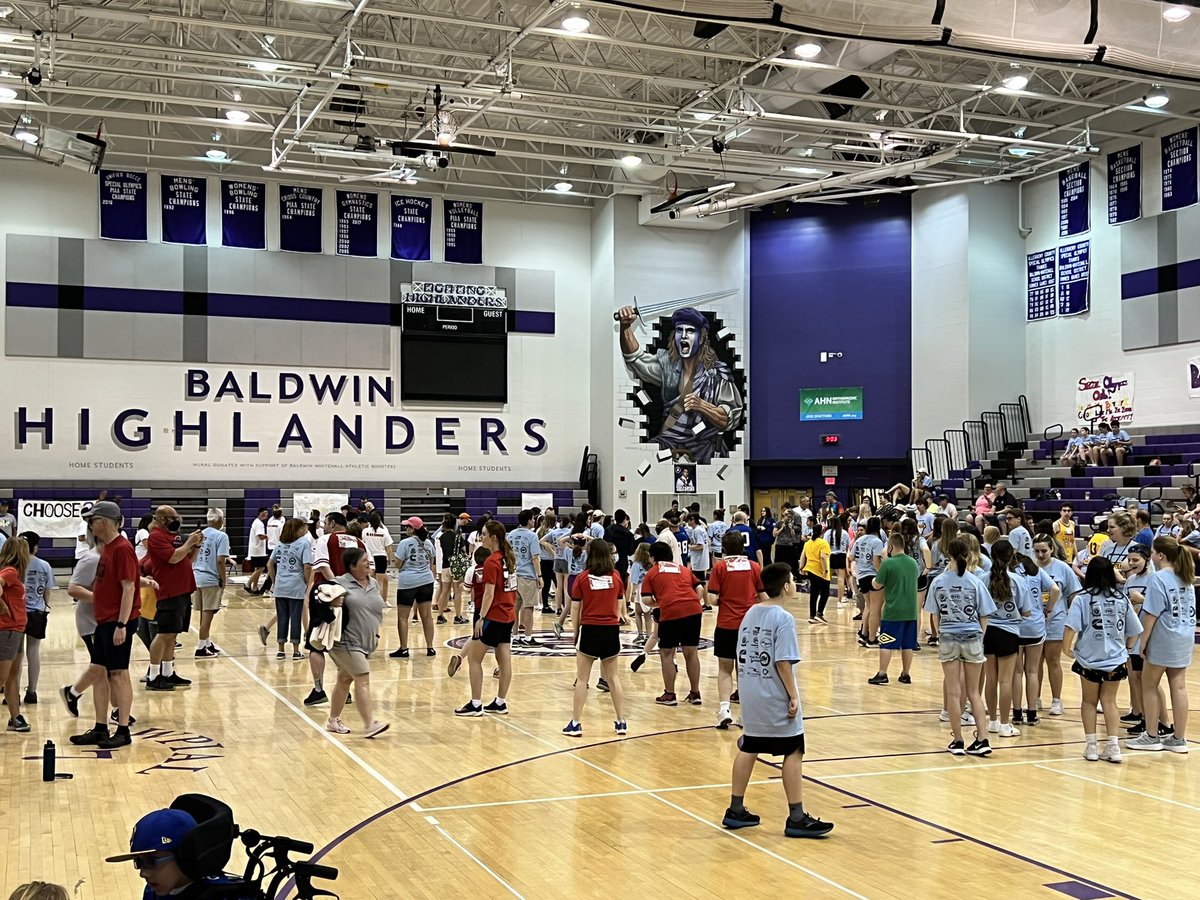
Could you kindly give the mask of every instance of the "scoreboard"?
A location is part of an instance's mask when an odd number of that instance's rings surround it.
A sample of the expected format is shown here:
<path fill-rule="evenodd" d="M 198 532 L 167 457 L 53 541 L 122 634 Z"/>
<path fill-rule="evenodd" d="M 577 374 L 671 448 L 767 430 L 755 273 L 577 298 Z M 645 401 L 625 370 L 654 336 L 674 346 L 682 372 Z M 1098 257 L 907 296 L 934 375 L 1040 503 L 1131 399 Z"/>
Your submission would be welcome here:
<path fill-rule="evenodd" d="M 503 336 L 507 334 L 507 309 L 499 309 L 447 306 L 431 304 L 404 303 L 402 309 L 402 329 L 404 333 L 457 336 L 480 335 Z"/>

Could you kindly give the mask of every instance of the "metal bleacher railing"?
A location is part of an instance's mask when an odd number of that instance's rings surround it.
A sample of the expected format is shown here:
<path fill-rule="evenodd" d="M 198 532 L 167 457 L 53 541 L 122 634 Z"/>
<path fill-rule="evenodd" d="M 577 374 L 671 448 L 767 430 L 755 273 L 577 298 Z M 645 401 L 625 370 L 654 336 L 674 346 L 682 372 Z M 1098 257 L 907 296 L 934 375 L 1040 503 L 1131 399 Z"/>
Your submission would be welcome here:
<path fill-rule="evenodd" d="M 928 438 L 922 447 L 910 448 L 909 455 L 914 474 L 917 468 L 926 467 L 936 483 L 957 482 L 963 488 L 970 488 L 971 471 L 976 468 L 993 452 L 1004 451 L 1017 444 L 1023 444 L 1032 428 L 1027 398 L 1021 394 L 1016 403 L 1001 403 L 998 410 L 983 412 L 978 419 L 963 421 L 960 429 L 947 429 L 940 438 Z M 952 491 L 956 484 L 947 485 L 948 491 Z"/>

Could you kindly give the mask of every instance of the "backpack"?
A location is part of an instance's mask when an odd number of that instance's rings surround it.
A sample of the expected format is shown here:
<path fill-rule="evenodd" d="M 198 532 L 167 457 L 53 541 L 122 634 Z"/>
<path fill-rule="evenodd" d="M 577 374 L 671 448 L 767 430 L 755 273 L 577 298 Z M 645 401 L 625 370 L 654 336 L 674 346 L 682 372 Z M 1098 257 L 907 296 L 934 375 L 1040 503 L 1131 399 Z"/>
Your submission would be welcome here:
<path fill-rule="evenodd" d="M 467 549 L 467 543 L 461 532 L 456 532 L 454 548 L 449 560 L 449 566 L 453 579 L 457 582 L 462 582 L 470 565 Z"/>

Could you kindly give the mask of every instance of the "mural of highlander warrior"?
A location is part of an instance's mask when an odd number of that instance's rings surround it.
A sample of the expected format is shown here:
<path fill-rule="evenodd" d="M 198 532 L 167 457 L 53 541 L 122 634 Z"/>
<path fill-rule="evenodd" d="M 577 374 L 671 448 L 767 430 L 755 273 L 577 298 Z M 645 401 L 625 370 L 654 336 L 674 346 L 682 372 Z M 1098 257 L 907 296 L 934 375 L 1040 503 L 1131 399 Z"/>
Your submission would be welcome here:
<path fill-rule="evenodd" d="M 675 460 L 707 464 L 715 457 L 727 457 L 743 424 L 745 401 L 737 382 L 742 380 L 720 356 L 716 344 L 710 341 L 711 320 L 693 306 L 677 309 L 661 326 L 663 348 L 643 348 L 634 333 L 634 326 L 639 316 L 635 308 L 627 305 L 618 312 L 620 327 L 619 340 L 625 366 L 631 377 L 661 393 L 661 425 L 651 423 L 651 442 L 671 451 Z"/>

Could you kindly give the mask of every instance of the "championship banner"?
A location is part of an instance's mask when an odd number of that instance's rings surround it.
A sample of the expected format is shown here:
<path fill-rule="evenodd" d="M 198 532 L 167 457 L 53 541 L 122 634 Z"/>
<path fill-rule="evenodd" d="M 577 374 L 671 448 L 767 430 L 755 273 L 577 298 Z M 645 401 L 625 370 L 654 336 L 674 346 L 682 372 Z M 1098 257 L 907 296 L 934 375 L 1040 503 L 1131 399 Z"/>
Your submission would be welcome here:
<path fill-rule="evenodd" d="M 146 173 L 117 170 L 101 170 L 99 174 L 99 198 L 100 238 L 128 241 L 147 241 L 147 191 L 148 179 Z"/>
<path fill-rule="evenodd" d="M 1077 383 L 1076 414 L 1078 422 L 1089 426 L 1100 420 L 1111 422 L 1114 418 L 1123 423 L 1132 420 L 1134 409 L 1134 374 L 1130 372 L 1121 374 L 1106 374 L 1080 378 Z"/>
<path fill-rule="evenodd" d="M 444 200 L 445 244 L 445 261 L 451 263 L 482 264 L 483 208 L 483 202 Z"/>
<path fill-rule="evenodd" d="M 427 261 L 431 259 L 431 216 L 432 204 L 429 198 L 391 195 L 391 258 L 414 261 Z"/>
<path fill-rule="evenodd" d="M 1195 399 L 1200 397 L 1200 357 L 1195 357 L 1188 360 L 1189 380 L 1189 397 Z"/>
<path fill-rule="evenodd" d="M 371 192 L 337 190 L 336 195 L 336 255 L 373 258 L 377 256 L 377 238 L 378 194 Z"/>
<path fill-rule="evenodd" d="M 279 189 L 279 231 L 281 251 L 309 253 L 322 253 L 322 210 L 323 188 L 281 185 Z"/>
<path fill-rule="evenodd" d="M 1027 255 L 1027 322 L 1056 317 L 1057 313 L 1057 250 L 1052 249 Z"/>
<path fill-rule="evenodd" d="M 1108 168 L 1108 220 L 1110 225 L 1118 225 L 1138 220 L 1141 216 L 1141 144 L 1135 145 L 1109 154 L 1107 158 Z"/>
<path fill-rule="evenodd" d="M 1068 237 L 1086 233 L 1089 229 L 1090 183 L 1090 162 L 1084 162 L 1059 174 L 1059 195 L 1060 237 Z"/>
<path fill-rule="evenodd" d="M 1057 279 L 1058 301 L 1058 316 L 1073 316 L 1088 312 L 1090 305 L 1090 246 L 1088 241 L 1082 241 L 1059 247 L 1057 253 L 1058 274 Z"/>
<path fill-rule="evenodd" d="M 206 226 L 207 198 L 207 179 L 202 177 L 161 175 L 161 217 L 163 242 L 194 245 L 205 245 L 207 241 Z"/>
<path fill-rule="evenodd" d="M 82 515 L 93 507 L 95 500 L 60 500 L 18 499 L 15 510 L 19 532 L 30 531 L 37 533 L 40 538 L 77 538 L 83 524 Z"/>
<path fill-rule="evenodd" d="M 1162 166 L 1162 211 L 1178 210 L 1197 203 L 1197 126 L 1183 131 L 1163 136 L 1161 140 Z"/>
<path fill-rule="evenodd" d="M 250 249 L 265 249 L 266 195 L 266 184 L 257 182 L 221 180 L 221 191 L 222 246 Z"/>

